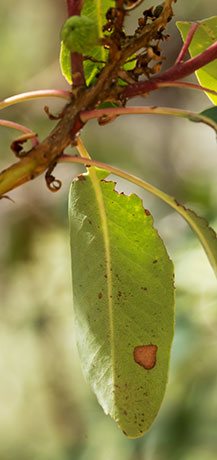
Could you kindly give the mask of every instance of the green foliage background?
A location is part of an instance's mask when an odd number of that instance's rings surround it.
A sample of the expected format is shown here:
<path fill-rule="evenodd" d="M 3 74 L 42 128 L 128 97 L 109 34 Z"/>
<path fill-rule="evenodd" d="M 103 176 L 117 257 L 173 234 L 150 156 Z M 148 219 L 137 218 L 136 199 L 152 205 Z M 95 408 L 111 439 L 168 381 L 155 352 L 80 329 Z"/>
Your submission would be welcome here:
<path fill-rule="evenodd" d="M 64 182 L 59 194 L 52 194 L 46 189 L 44 179 L 40 178 L 10 193 L 16 204 L 3 199 L 0 204 L 1 234 L 0 258 L 0 460 L 117 460 L 215 460 L 217 447 L 217 332 L 217 290 L 216 281 L 206 258 L 196 239 L 182 219 L 155 198 L 138 190 L 146 208 L 150 208 L 159 231 L 175 264 L 177 293 L 176 330 L 169 383 L 162 408 L 150 431 L 140 440 L 128 440 L 103 412 L 82 376 L 76 350 L 73 326 L 69 239 L 67 225 L 67 198 L 70 181 L 83 168 L 60 166 L 54 172 Z M 165 117 L 136 116 L 117 119 L 113 124 L 100 127 L 94 122 L 89 123 L 81 136 L 93 158 L 112 163 L 144 178 L 171 194 L 209 219 L 210 224 L 217 230 L 216 207 L 217 186 L 216 181 L 216 142 L 214 134 L 208 127 Z M 65 20 L 65 4 L 62 0 L 30 2 L 26 0 L 2 0 L 0 8 L 1 59 L 0 98 L 33 89 L 67 87 L 58 67 L 59 45 L 59 31 Z M 3 111 L 1 116 L 27 125 L 38 133 L 41 140 L 53 125 L 43 112 L 43 101 L 33 101 L 14 106 Z M 185 90 L 165 89 L 139 101 L 140 104 L 177 106 L 200 111 L 211 105 L 205 95 Z M 184 0 L 175 4 L 176 20 L 201 19 L 216 14 L 216 0 L 191 2 Z M 17 133 L 1 128 L 1 169 L 15 160 L 8 146 Z M 173 39 L 167 45 L 172 63 L 178 54 L 182 39 L 172 23 Z M 118 189 L 129 193 L 136 188 L 118 180 Z M 53 112 L 60 110 L 63 103 L 45 100 Z M 126 27 L 133 31 L 133 18 Z"/>

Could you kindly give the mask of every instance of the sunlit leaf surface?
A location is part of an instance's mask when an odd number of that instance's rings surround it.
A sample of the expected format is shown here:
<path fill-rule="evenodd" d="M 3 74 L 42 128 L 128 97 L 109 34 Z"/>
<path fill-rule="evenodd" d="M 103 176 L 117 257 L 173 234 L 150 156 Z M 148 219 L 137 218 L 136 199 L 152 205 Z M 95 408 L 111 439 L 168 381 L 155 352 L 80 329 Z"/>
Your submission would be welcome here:
<path fill-rule="evenodd" d="M 217 16 L 215 16 L 204 20 L 200 22 L 200 25 L 197 29 L 194 35 L 191 43 L 189 49 L 192 58 L 204 51 L 210 46 L 217 41 Z M 196 72 L 197 77 L 201 85 L 212 90 L 217 90 L 217 58 L 213 61 L 200 69 Z M 180 21 L 176 23 L 181 35 L 184 42 L 192 25 L 192 22 L 185 22 Z M 217 104 L 217 96 L 206 93 L 213 103 Z"/>

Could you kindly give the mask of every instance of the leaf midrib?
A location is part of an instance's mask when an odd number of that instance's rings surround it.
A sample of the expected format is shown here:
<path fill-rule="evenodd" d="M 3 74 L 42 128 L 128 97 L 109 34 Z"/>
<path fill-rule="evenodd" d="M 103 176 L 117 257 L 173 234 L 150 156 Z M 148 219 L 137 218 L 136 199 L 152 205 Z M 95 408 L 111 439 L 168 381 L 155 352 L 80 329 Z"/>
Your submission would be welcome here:
<path fill-rule="evenodd" d="M 115 360 L 114 339 L 114 329 L 113 312 L 112 289 L 111 252 L 110 254 L 110 241 L 108 229 L 106 212 L 101 188 L 100 189 L 99 180 L 96 174 L 95 168 L 91 167 L 89 169 L 89 175 L 92 183 L 99 209 L 100 219 L 101 219 L 103 236 L 104 243 L 105 249 L 106 265 L 107 279 L 106 277 L 107 285 L 108 306 L 109 314 L 110 340 L 111 357 L 112 365 L 112 372 L 113 384 L 115 383 L 115 379 L 114 364 Z"/>
<path fill-rule="evenodd" d="M 99 37 L 100 39 L 103 35 L 102 30 L 103 23 L 102 25 L 102 0 L 97 0 L 97 17 L 98 31 Z M 105 61 L 106 57 L 105 53 L 105 49 L 104 46 L 100 46 L 102 59 L 103 60 Z"/>

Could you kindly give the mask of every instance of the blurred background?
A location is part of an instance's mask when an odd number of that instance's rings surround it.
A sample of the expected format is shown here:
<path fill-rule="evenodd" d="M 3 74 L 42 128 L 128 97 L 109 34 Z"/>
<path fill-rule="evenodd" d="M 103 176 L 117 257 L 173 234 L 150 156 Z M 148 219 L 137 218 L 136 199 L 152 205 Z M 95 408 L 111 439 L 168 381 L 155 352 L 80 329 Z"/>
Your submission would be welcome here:
<path fill-rule="evenodd" d="M 198 241 L 181 217 L 154 197 L 118 179 L 117 188 L 126 192 L 135 191 L 144 199 L 144 204 L 154 216 L 155 226 L 164 240 L 168 251 L 175 264 L 177 297 L 176 306 L 176 328 L 169 381 L 164 401 L 158 416 L 148 433 L 138 440 L 127 439 L 112 420 L 103 413 L 82 374 L 76 348 L 73 315 L 67 211 L 67 196 L 71 180 L 85 168 L 72 165 L 59 165 L 55 171 L 56 177 L 62 180 L 63 186 L 57 195 L 50 193 L 42 177 L 9 193 L 14 202 L 3 199 L 0 203 L 1 228 L 0 265 L 0 460 L 216 460 L 217 438 L 217 284 L 207 259 Z M 110 163 L 139 176 L 170 194 L 208 219 L 209 223 L 217 230 L 216 138 L 210 128 L 183 120 L 157 116 L 139 116 L 119 118 L 109 125 L 100 128 L 96 121 L 89 122 L 82 134 L 82 139 L 93 158 Z M 50 88 L 67 89 L 68 85 L 61 75 L 58 62 L 59 50 L 59 31 L 66 18 L 66 6 L 64 0 L 18 0 L 1 0 L 0 13 L 0 58 L 1 62 L 0 99 L 25 91 Z M 26 102 L 4 110 L 0 117 L 26 125 L 39 135 L 40 141 L 49 133 L 55 122 L 48 120 L 42 108 L 48 104 L 52 113 L 59 113 L 64 102 L 46 99 Z M 176 16 L 167 28 L 173 38 L 165 44 L 165 53 L 169 55 L 164 67 L 171 65 L 179 53 L 181 42 L 174 20 L 196 20 L 216 15 L 216 0 L 198 1 L 179 0 L 174 7 Z M 199 111 L 211 106 L 210 99 L 196 91 L 166 88 L 149 95 L 147 99 L 139 98 L 132 103 L 176 107 Z M 9 146 L 18 132 L 1 127 L 1 170 L 15 161 Z M 144 4 L 127 21 L 126 30 L 133 31 L 136 25 L 136 15 L 144 10 Z M 195 81 L 194 76 L 187 81 Z M 153 0 L 150 5 L 158 4 Z"/>

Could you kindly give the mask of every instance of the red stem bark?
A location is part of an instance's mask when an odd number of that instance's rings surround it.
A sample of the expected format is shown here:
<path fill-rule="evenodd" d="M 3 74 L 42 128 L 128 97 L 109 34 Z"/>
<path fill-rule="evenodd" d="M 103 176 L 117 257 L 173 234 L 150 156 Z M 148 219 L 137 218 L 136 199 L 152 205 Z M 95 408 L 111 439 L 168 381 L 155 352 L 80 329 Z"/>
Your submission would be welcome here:
<path fill-rule="evenodd" d="M 81 9 L 83 5 L 83 0 L 67 0 L 67 4 L 68 14 L 69 17 L 75 15 L 80 15 Z"/>
<path fill-rule="evenodd" d="M 77 86 L 84 85 L 85 85 L 85 80 L 83 66 L 83 57 L 81 54 L 77 53 L 71 53 L 71 71 L 73 84 L 73 88 Z M 67 0 L 67 4 L 68 16 L 80 15 L 83 4 L 83 0 Z"/>

